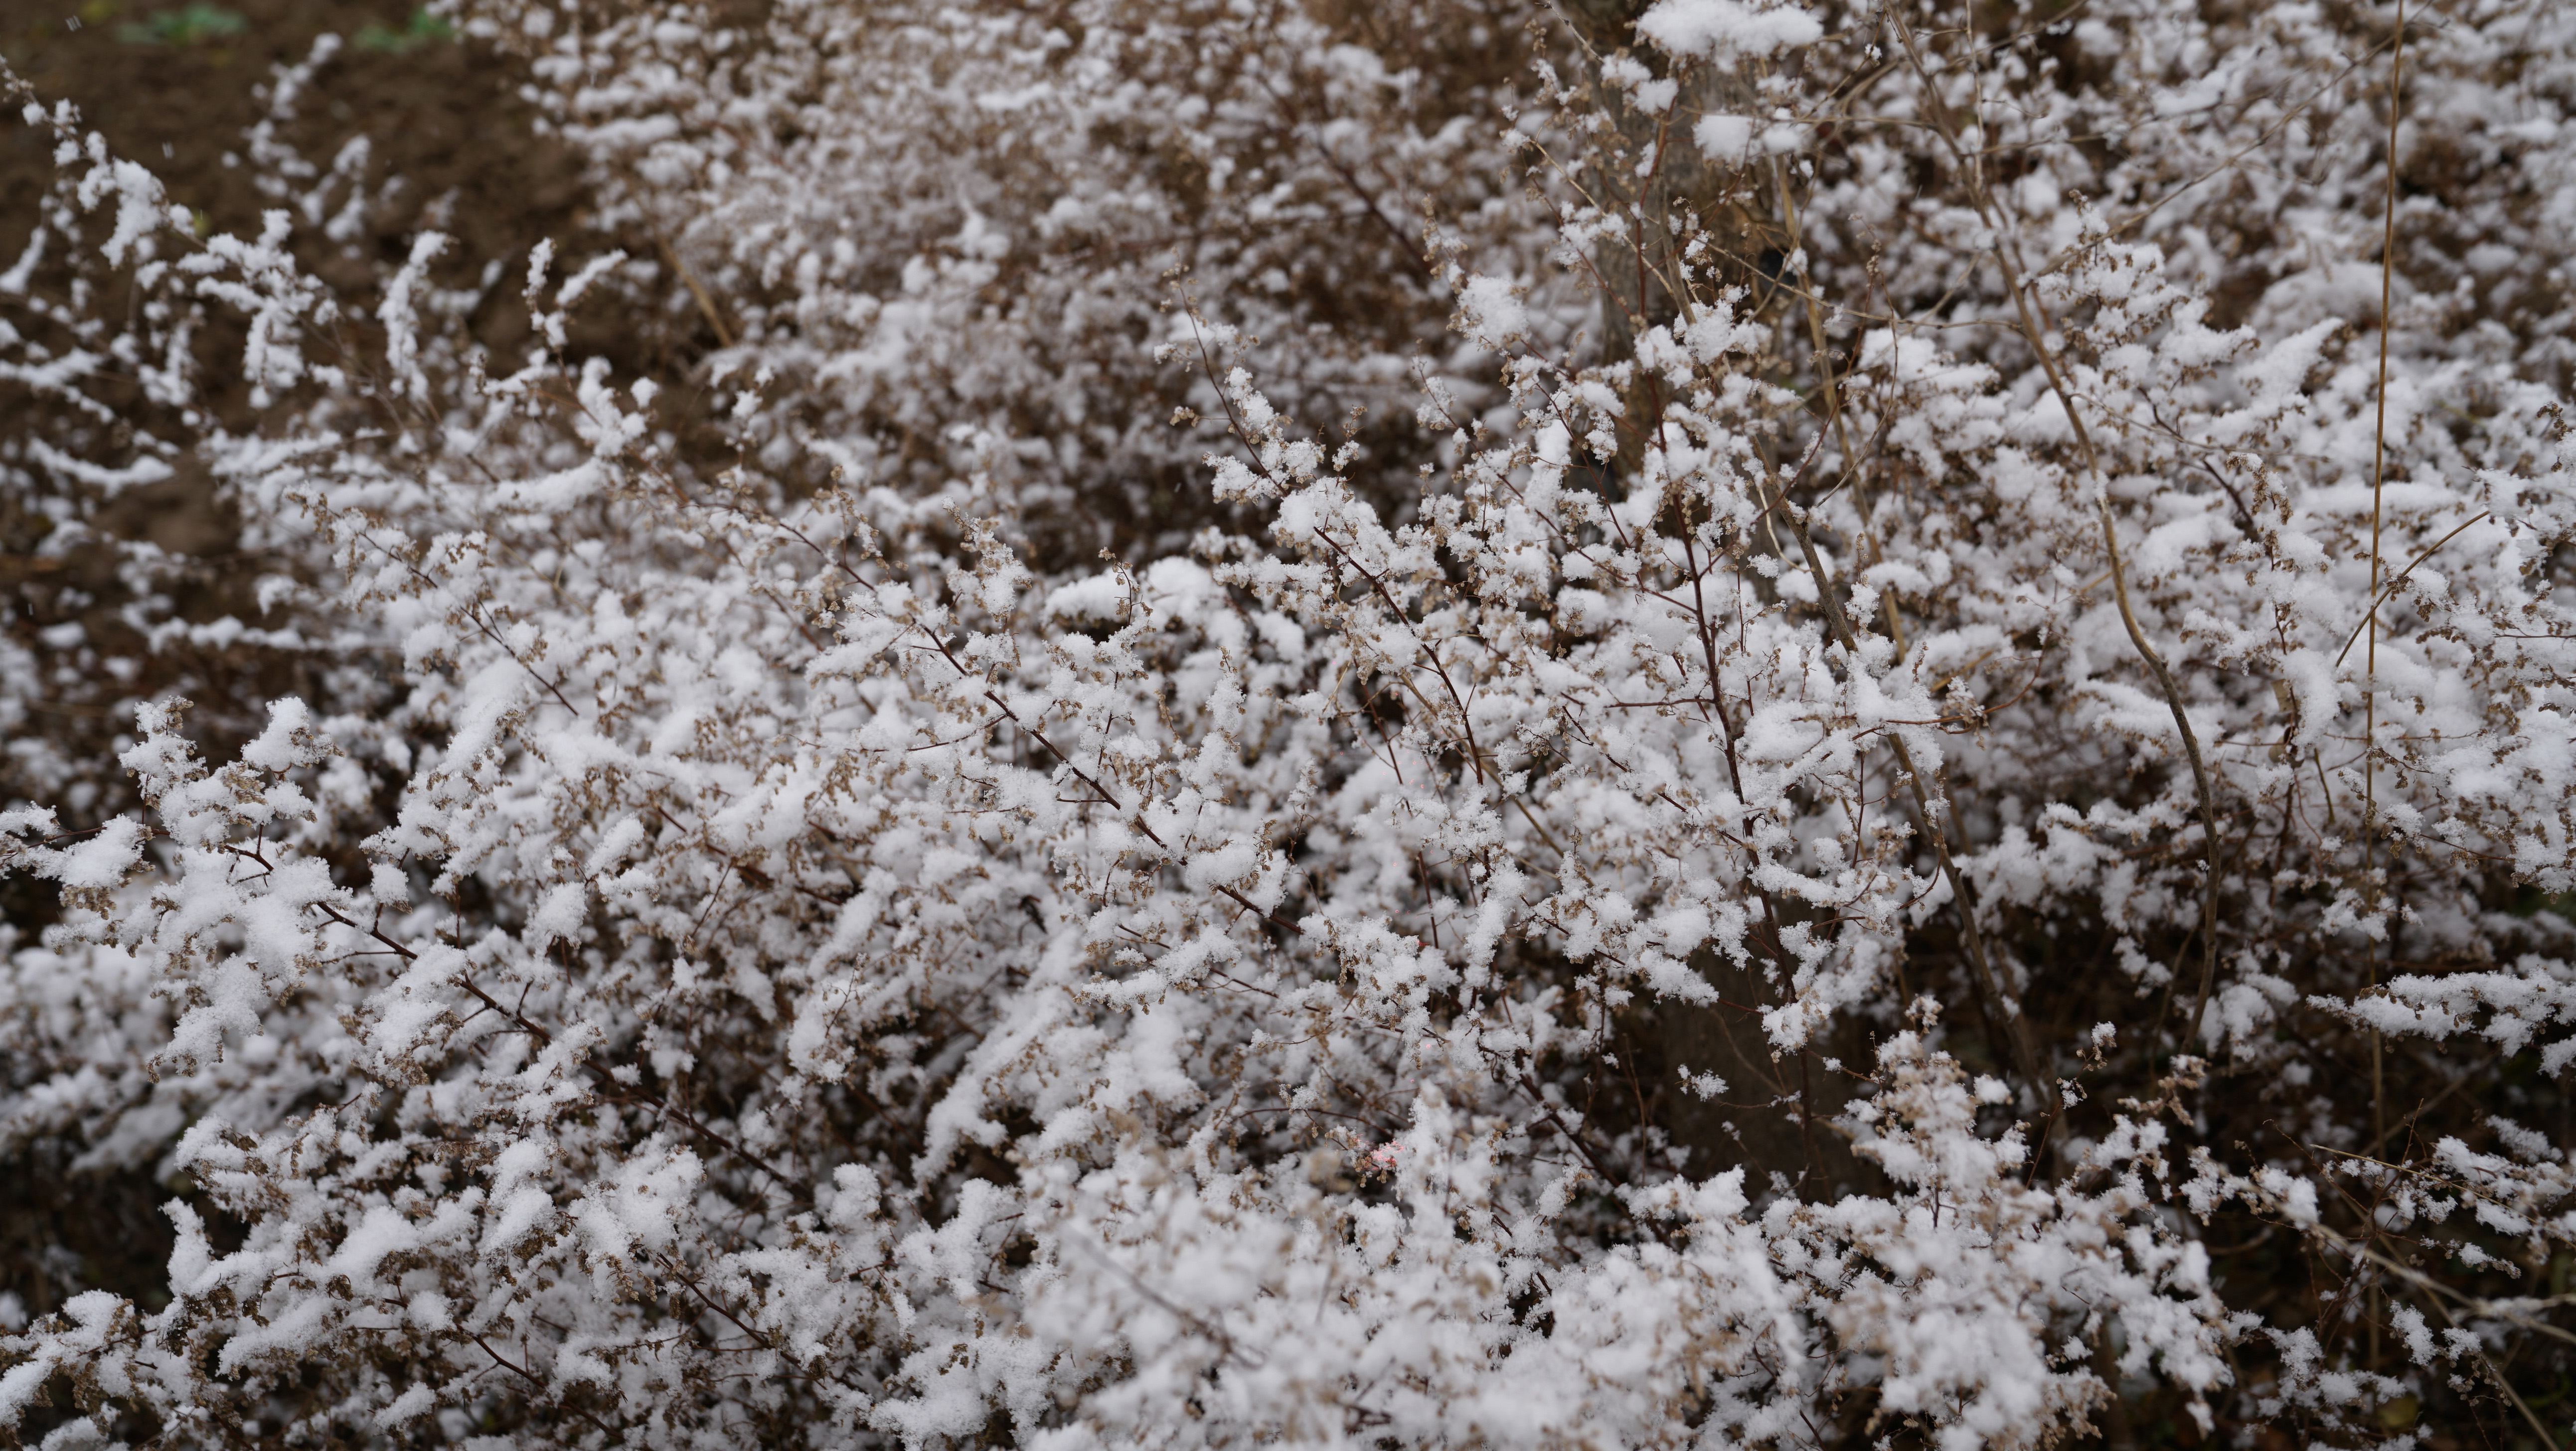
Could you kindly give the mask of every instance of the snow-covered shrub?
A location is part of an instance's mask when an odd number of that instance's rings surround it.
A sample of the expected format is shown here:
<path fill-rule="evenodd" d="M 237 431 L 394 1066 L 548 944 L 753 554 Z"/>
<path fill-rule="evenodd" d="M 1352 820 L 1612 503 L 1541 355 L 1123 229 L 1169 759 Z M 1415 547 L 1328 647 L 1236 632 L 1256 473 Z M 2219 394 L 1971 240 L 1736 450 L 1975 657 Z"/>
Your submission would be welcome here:
<path fill-rule="evenodd" d="M 483 1445 L 2041 1445 L 2302 1432 L 2341 1445 L 2551 1432 L 2532 1396 L 2567 1371 L 2554 1314 L 2576 1251 L 2560 1074 L 2576 1051 L 2569 565 L 2576 501 L 2565 401 L 2576 15 L 2544 4 L 2393 8 L 1651 5 L 974 4 L 781 0 L 755 16 L 473 0 L 457 23 L 514 49 L 555 128 L 593 160 L 599 234 L 510 259 L 460 258 L 432 232 L 364 284 L 331 283 L 292 250 L 324 203 L 204 239 L 150 173 L 31 99 L 62 180 L 6 293 L 8 383 L 71 421 L 11 443 L 0 480 L 66 551 L 132 480 L 204 469 L 265 559 L 256 620 L 190 621 L 135 587 L 144 638 L 224 636 L 301 673 L 247 728 L 198 734 L 170 672 L 136 662 L 119 741 L 28 738 L 89 794 L 8 804 L 0 865 L 61 905 L 0 945 L 0 1153 L 173 1179 L 167 1285 L 86 1289 L 0 1339 L 0 1427 L 58 1444 Z M 575 309 L 621 311 L 695 341 L 648 368 L 578 350 Z M 222 427 L 195 338 L 222 318 L 261 424 Z M 361 194 L 267 131 L 249 151 L 287 195 Z M 524 299 L 532 349 L 498 357 L 467 326 L 495 296 Z M 50 679 L 23 649 L 0 678 L 14 740 Z"/>

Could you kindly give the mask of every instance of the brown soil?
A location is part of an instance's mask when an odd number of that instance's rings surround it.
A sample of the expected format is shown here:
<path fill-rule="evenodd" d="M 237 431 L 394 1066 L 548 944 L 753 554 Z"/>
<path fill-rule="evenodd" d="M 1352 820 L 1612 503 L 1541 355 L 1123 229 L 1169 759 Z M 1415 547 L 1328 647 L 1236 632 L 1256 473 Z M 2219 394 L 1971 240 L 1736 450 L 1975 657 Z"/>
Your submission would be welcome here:
<path fill-rule="evenodd" d="M 263 106 L 254 93 L 278 64 L 301 60 L 323 32 L 349 40 L 306 105 L 299 140 L 314 159 L 327 162 L 341 137 L 365 133 L 374 144 L 379 171 L 407 177 L 406 201 L 369 219 L 377 240 L 394 246 L 419 223 L 419 207 L 451 191 L 456 199 L 447 229 L 479 258 L 505 254 L 569 222 L 579 202 L 578 175 L 571 157 L 536 140 L 512 78 L 487 49 L 422 30 L 404 0 L 234 0 L 211 6 L 117 0 L 0 0 L 0 55 L 46 99 L 70 99 L 117 150 L 156 167 L 177 201 L 202 210 L 219 230 L 254 229 L 262 202 L 243 170 L 223 165 Z M 50 176 L 49 139 L 9 115 L 0 150 L 0 246 L 13 255 L 32 220 L 32 204 Z M 237 16 L 237 34 L 162 23 L 176 39 L 146 40 L 156 18 L 192 12 Z"/>

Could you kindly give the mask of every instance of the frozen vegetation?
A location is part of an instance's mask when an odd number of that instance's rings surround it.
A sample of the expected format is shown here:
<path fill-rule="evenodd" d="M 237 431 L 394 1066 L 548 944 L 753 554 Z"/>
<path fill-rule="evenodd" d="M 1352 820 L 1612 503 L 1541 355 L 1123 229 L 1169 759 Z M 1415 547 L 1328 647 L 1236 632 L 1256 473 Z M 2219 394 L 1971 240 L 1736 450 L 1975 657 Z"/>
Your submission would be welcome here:
<path fill-rule="evenodd" d="M 481 257 L 433 226 L 386 256 L 352 239 L 401 183 L 320 118 L 335 47 L 277 75 L 237 156 L 275 208 L 235 236 L 29 86 L 11 104 L 54 147 L 56 184 L 0 287 L 0 502 L 23 550 L 1 652 L 0 1174 L 143 1176 L 176 1230 L 163 1284 L 0 1295 L 0 1440 L 94 1446 L 1529 1448 L 2557 1447 L 2571 1434 L 2576 887 L 2575 7 L 2548 0 L 2393 2 L 1521 0 L 790 0 L 727 8 L 457 0 L 454 31 L 522 74 L 544 128 L 584 163 L 583 223 L 533 251 Z M 220 501 L 256 574 L 230 594 L 193 586 L 207 562 L 104 524 L 127 493 L 178 478 Z"/>

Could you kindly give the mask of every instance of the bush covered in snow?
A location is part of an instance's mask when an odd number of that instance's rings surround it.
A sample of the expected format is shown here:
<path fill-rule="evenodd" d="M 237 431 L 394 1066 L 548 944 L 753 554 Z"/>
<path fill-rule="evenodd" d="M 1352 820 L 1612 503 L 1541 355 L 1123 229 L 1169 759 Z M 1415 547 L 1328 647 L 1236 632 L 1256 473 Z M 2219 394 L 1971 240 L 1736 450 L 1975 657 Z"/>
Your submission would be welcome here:
<path fill-rule="evenodd" d="M 0 1150 L 10 1173 L 141 1172 L 167 1184 L 167 1283 L 0 1298 L 0 1433 L 47 1446 L 1583 1446 L 2556 1445 L 2576 1212 L 2564 1076 L 2576 1046 L 2576 452 L 2566 420 L 2576 231 L 2576 10 L 2538 0 L 2343 4 L 1333 0 L 783 0 L 752 10 L 461 0 L 454 23 L 507 56 L 590 173 L 590 229 L 520 256 L 473 257 L 433 230 L 382 264 L 348 239 L 390 188 L 361 147 L 312 149 L 334 48 L 279 76 L 242 157 L 277 204 L 256 235 L 209 234 L 152 173 L 22 86 L 59 181 L 0 291 L 0 504 L 34 560 L 109 560 L 113 639 L 21 609 L 0 644 L 9 925 L 0 928 Z M 259 576 L 218 608 L 181 586 L 203 564 L 103 526 L 121 495 L 178 476 L 217 491 Z M 525 308 L 523 343 L 486 345 L 493 309 Z M 653 345 L 585 352 L 598 317 Z"/>

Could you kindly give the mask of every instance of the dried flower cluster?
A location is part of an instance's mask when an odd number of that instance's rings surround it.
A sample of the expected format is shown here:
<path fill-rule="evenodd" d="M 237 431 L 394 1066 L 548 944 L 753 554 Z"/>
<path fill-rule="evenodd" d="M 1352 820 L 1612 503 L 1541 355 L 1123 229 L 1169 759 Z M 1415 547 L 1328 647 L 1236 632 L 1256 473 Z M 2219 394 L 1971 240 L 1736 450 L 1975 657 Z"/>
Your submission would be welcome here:
<path fill-rule="evenodd" d="M 514 257 L 469 257 L 434 230 L 380 263 L 352 241 L 394 188 L 360 145 L 307 154 L 333 47 L 280 75 L 241 156 L 276 203 L 256 235 L 213 233 L 61 105 L 21 92 L 59 181 L 0 291 L 0 520 L 30 561 L 1 648 L 1 1165 L 147 1172 L 170 1183 L 167 1286 L 0 1298 L 0 1439 L 86 1446 L 1733 1446 L 2552 1445 L 2564 1434 L 2576 1196 L 2564 1075 L 2576 1040 L 2576 445 L 2561 414 L 2576 362 L 2576 9 L 2539 0 L 2448 5 L 1434 0 L 1398 7 L 1291 0 L 779 0 L 757 13 L 463 0 L 456 25 L 506 54 L 590 172 L 592 230 Z M 196 561 L 106 526 L 130 491 L 180 477 L 218 492 L 257 576 L 226 594 Z"/>

